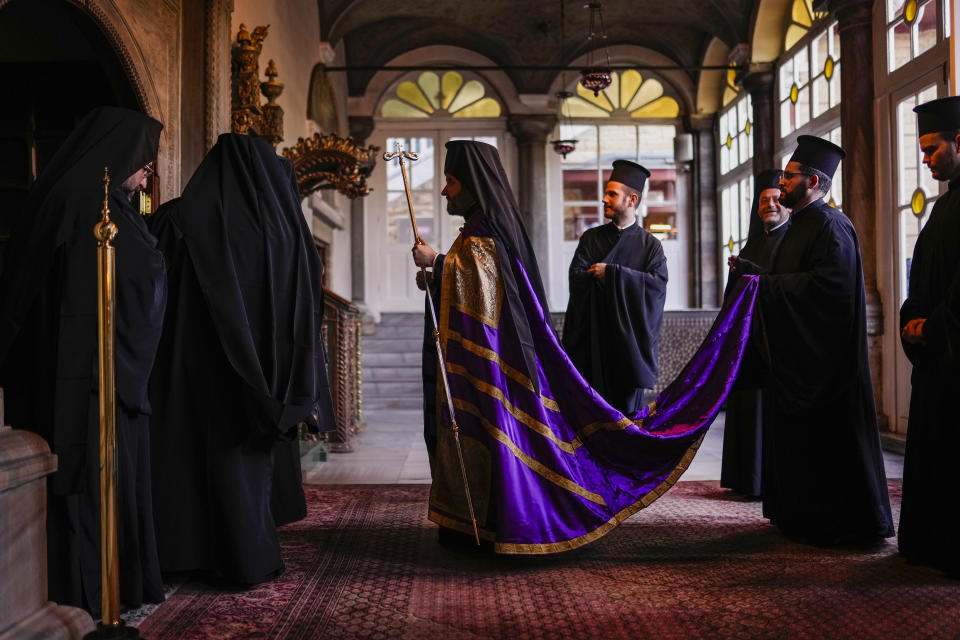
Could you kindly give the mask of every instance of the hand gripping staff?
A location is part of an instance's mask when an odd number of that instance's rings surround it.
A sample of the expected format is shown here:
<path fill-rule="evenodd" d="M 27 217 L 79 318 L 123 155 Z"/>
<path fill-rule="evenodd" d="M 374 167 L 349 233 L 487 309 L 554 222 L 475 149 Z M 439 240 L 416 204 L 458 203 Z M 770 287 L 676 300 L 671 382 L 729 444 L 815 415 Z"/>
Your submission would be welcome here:
<path fill-rule="evenodd" d="M 472 522 L 477 545 L 480 545 L 478 530 L 459 437 L 459 430 L 455 417 L 455 412 L 449 385 L 445 359 L 441 346 L 438 323 L 425 268 L 421 267 L 421 272 L 425 286 L 426 295 L 432 323 L 435 345 L 443 381 L 444 390 L 462 476 L 463 480 L 469 513 Z M 410 188 L 404 158 L 414 161 L 418 160 L 418 153 L 403 150 L 402 142 L 397 141 L 395 151 L 384 153 L 383 158 L 387 163 L 395 158 L 398 160 L 405 189 L 407 204 L 416 244 L 425 244 L 419 233 L 414 213 Z"/>

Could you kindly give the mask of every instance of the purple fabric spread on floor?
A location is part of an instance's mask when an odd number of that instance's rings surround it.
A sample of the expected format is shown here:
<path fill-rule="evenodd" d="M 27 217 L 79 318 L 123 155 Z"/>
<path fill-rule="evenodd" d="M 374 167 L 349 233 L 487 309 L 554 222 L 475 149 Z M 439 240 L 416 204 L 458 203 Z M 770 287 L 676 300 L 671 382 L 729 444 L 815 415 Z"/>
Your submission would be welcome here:
<path fill-rule="evenodd" d="M 520 349 L 509 313 L 502 313 L 496 330 L 473 315 L 451 308 L 448 317 L 441 319 L 450 385 L 461 433 L 483 443 L 490 452 L 489 512 L 485 529 L 495 532 L 495 550 L 501 553 L 550 553 L 572 549 L 599 538 L 671 487 L 687 466 L 734 383 L 748 337 L 757 290 L 757 278 L 744 276 L 726 301 L 701 347 L 676 379 L 650 405 L 629 418 L 618 412 L 592 389 L 561 348 L 518 260 L 513 268 L 533 334 L 541 395 L 535 393 L 517 357 Z M 450 426 L 445 407 L 441 409 L 442 425 Z"/>

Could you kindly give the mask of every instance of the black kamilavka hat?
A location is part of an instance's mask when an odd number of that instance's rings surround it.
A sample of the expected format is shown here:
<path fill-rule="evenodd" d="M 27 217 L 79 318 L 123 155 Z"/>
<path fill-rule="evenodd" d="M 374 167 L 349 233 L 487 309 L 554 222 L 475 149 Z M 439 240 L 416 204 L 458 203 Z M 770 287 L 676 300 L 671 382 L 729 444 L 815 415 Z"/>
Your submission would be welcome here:
<path fill-rule="evenodd" d="M 813 136 L 802 135 L 797 138 L 797 148 L 790 160 L 817 169 L 832 178 L 841 161 L 846 155 L 842 148 L 827 140 Z"/>
<path fill-rule="evenodd" d="M 650 172 L 644 167 L 636 163 L 626 160 L 615 160 L 613 163 L 613 170 L 609 180 L 621 183 L 639 192 L 643 191 L 646 180 L 651 176 Z"/>
<path fill-rule="evenodd" d="M 960 95 L 933 100 L 914 107 L 913 111 L 917 113 L 918 135 L 922 136 L 927 134 L 960 129 Z"/>

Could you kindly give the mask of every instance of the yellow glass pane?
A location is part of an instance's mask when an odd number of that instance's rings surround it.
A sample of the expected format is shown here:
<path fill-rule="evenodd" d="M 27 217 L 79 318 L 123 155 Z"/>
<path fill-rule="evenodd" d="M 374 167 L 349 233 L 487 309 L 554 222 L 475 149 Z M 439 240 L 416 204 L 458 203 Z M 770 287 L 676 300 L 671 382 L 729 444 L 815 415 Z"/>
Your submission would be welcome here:
<path fill-rule="evenodd" d="M 732 140 L 732 136 L 728 133 L 725 143 L 725 146 L 729 149 L 731 148 L 733 139 Z"/>
<path fill-rule="evenodd" d="M 793 22 L 808 28 L 812 25 L 812 12 L 811 0 L 794 0 L 791 17 Z"/>
<path fill-rule="evenodd" d="M 726 106 L 732 102 L 733 100 L 737 98 L 738 93 L 727 86 L 724 91 L 722 105 Z"/>
<path fill-rule="evenodd" d="M 613 107 L 615 109 L 621 106 L 619 99 L 620 98 L 619 91 L 620 83 L 619 78 L 619 74 L 614 71 L 611 75 L 611 83 L 603 92 Z"/>
<path fill-rule="evenodd" d="M 578 83 L 577 86 L 577 95 L 607 112 L 610 112 L 614 109 L 612 105 L 604 92 L 600 92 L 599 96 L 594 96 L 592 91 L 588 90 Z"/>
<path fill-rule="evenodd" d="M 921 188 L 917 188 L 913 194 L 911 200 L 911 209 L 914 215 L 918 217 L 922 217 L 925 208 L 926 200 L 924 192 Z"/>
<path fill-rule="evenodd" d="M 750 134 L 752 126 L 751 122 L 748 120 L 745 125 L 744 129 L 745 133 Z"/>
<path fill-rule="evenodd" d="M 610 117 L 609 111 L 603 109 L 592 103 L 578 97 L 571 97 L 566 100 L 566 110 L 570 117 L 587 117 L 591 118 L 602 117 Z M 590 92 L 588 97 L 593 98 L 592 92 Z"/>
<path fill-rule="evenodd" d="M 474 118 L 495 118 L 500 116 L 501 112 L 501 105 L 494 99 L 489 97 L 485 97 L 453 113 L 453 117 Z"/>
<path fill-rule="evenodd" d="M 672 118 L 679 115 L 679 105 L 676 100 L 670 97 L 662 97 L 630 113 L 632 118 Z"/>
<path fill-rule="evenodd" d="M 433 113 L 434 109 L 423 94 L 418 85 L 409 81 L 401 83 L 397 90 L 397 96 L 404 101 L 418 108 L 427 113 Z"/>
<path fill-rule="evenodd" d="M 728 240 L 727 244 L 726 246 L 731 253 L 734 249 L 734 239 L 732 235 L 731 235 Z"/>
<path fill-rule="evenodd" d="M 625 108 L 630 104 L 633 96 L 641 85 L 643 81 L 641 74 L 635 70 L 630 69 L 623 72 L 620 78 L 620 100 L 619 104 Z"/>
<path fill-rule="evenodd" d="M 832 57 L 827 57 L 824 67 L 824 74 L 827 79 L 831 79 L 833 75 L 834 71 L 834 61 Z"/>
<path fill-rule="evenodd" d="M 916 0 L 908 0 L 905 5 L 904 10 L 904 19 L 908 24 L 912 24 L 917 17 L 918 9 Z"/>
<path fill-rule="evenodd" d="M 422 118 L 429 117 L 427 113 L 405 102 L 395 99 L 389 99 L 384 104 L 381 111 L 382 117 L 393 118 Z"/>
<path fill-rule="evenodd" d="M 485 93 L 485 88 L 478 80 L 472 80 L 464 84 L 454 99 L 446 109 L 453 114 L 483 97 Z"/>
<path fill-rule="evenodd" d="M 440 81 L 438 75 L 433 72 L 424 72 L 418 79 L 418 84 L 422 92 L 435 110 L 440 106 Z"/>
<path fill-rule="evenodd" d="M 649 79 L 642 84 L 640 88 L 636 93 L 626 109 L 631 112 L 652 102 L 663 95 L 663 87 L 661 83 L 654 79 Z"/>
<path fill-rule="evenodd" d="M 790 91 L 790 98 L 791 102 L 795 104 L 797 102 L 799 95 L 799 90 L 796 84 L 792 84 Z"/>
<path fill-rule="evenodd" d="M 736 84 L 736 70 L 732 68 L 727 71 L 726 75 L 726 79 L 727 85 L 735 91 L 738 91 Z"/>
<path fill-rule="evenodd" d="M 808 29 L 795 25 L 790 25 L 787 29 L 784 41 L 784 49 L 785 51 L 790 49 L 804 36 Z"/>
<path fill-rule="evenodd" d="M 442 107 L 449 110 L 452 101 L 463 83 L 463 77 L 457 72 L 450 71 L 445 73 L 442 79 L 442 92 L 443 98 L 442 103 Z"/>

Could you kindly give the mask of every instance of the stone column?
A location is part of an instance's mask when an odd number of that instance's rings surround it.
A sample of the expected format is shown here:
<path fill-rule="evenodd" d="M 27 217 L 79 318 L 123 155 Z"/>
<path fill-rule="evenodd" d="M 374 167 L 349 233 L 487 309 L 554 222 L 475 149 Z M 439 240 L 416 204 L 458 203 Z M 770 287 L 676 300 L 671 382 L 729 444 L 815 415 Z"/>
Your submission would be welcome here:
<path fill-rule="evenodd" d="M 753 139 L 753 171 L 755 175 L 764 170 L 779 167 L 774 157 L 776 102 L 774 98 L 776 76 L 771 63 L 751 65 L 750 72 L 742 79 L 742 84 L 749 92 L 751 98 L 753 113 L 753 117 L 751 122 Z"/>
<path fill-rule="evenodd" d="M 516 187 L 520 212 L 538 261 L 545 289 L 549 291 L 550 272 L 549 267 L 549 230 L 547 224 L 547 142 L 556 124 L 556 115 L 523 115 L 509 117 L 508 128 L 516 140 L 518 151 L 518 178 Z"/>
<path fill-rule="evenodd" d="M 365 310 L 365 266 L 364 243 L 365 232 L 364 215 L 364 198 L 355 198 L 350 201 L 350 208 L 351 224 L 350 228 L 351 242 L 351 300 Z M 350 135 L 357 145 L 363 146 L 375 127 L 373 118 L 368 116 L 349 116 L 349 127 Z"/>
<path fill-rule="evenodd" d="M 689 131 L 694 135 L 695 155 L 693 166 L 693 181 L 690 257 L 692 280 L 691 305 L 695 307 L 719 307 L 720 296 L 719 259 L 719 211 L 716 198 L 717 142 L 715 131 L 716 115 L 703 116 L 689 116 Z"/>
<path fill-rule="evenodd" d="M 877 251 L 875 178 L 876 174 L 874 113 L 873 108 L 875 97 L 873 47 L 872 0 L 828 0 L 828 11 L 838 19 L 841 51 L 841 104 L 842 146 L 846 152 L 843 168 L 842 201 L 844 211 L 852 221 L 858 233 L 864 274 L 867 314 L 867 331 L 874 390 L 878 408 L 882 406 L 882 352 L 883 314 L 880 294 L 877 289 Z M 886 415 L 880 415 L 881 427 L 887 424 Z"/>

